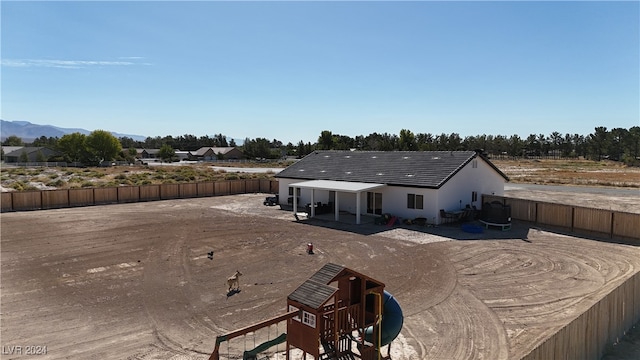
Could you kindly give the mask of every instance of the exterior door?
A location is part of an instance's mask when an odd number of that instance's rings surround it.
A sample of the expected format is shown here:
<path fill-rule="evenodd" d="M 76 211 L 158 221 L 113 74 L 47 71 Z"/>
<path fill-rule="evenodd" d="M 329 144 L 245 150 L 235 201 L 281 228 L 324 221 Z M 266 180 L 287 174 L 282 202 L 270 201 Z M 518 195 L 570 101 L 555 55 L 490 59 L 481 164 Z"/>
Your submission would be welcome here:
<path fill-rule="evenodd" d="M 381 215 L 382 213 L 382 193 L 368 192 L 367 193 L 367 213 L 370 214 L 374 214 Z"/>

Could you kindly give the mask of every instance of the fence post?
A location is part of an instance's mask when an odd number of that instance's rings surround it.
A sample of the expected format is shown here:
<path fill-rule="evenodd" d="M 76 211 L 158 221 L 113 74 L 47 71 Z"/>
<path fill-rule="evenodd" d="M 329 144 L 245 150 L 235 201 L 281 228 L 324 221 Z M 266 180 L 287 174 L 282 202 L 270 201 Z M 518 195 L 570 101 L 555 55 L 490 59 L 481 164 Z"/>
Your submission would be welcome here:
<path fill-rule="evenodd" d="M 571 211 L 571 232 L 574 232 L 575 216 L 575 207 L 572 206 Z"/>
<path fill-rule="evenodd" d="M 613 210 L 611 213 L 611 217 L 610 234 L 610 238 L 613 238 L 614 234 L 614 227 L 615 213 Z"/>

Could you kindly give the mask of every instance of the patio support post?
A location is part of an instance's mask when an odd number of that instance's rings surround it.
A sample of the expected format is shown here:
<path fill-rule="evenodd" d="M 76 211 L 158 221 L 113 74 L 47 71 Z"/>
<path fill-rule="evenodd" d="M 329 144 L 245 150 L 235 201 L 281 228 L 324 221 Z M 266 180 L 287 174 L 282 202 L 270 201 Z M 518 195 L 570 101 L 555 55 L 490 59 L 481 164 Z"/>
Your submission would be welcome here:
<path fill-rule="evenodd" d="M 293 187 L 293 210 L 294 214 L 297 214 L 297 195 L 296 197 L 297 192 L 297 188 L 295 187 Z"/>
<path fill-rule="evenodd" d="M 361 214 L 360 207 L 361 209 L 361 193 L 360 191 L 356 193 L 356 224 L 360 224 Z"/>
<path fill-rule="evenodd" d="M 338 191 L 335 191 L 334 196 L 334 217 L 335 221 L 339 221 L 339 200 Z"/>
<path fill-rule="evenodd" d="M 315 215 L 315 189 L 312 188 L 311 191 L 311 197 L 310 199 L 311 203 L 310 208 L 310 212 L 309 217 L 314 217 Z"/>

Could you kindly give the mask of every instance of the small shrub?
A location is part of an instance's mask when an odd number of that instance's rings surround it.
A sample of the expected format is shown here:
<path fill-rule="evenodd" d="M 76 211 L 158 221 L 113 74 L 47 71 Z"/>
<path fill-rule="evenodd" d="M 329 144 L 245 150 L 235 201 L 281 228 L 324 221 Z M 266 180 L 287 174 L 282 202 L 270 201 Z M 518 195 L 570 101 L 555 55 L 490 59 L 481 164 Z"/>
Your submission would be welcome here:
<path fill-rule="evenodd" d="M 64 186 L 66 183 L 65 181 L 61 179 L 56 179 L 58 180 L 51 181 L 46 184 L 47 186 L 59 188 Z"/>

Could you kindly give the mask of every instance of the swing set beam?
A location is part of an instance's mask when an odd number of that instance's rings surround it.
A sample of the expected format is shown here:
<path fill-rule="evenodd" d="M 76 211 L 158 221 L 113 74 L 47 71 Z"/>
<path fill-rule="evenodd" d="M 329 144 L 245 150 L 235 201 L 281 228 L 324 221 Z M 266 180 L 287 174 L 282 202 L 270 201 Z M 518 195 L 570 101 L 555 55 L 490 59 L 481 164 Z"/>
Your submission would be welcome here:
<path fill-rule="evenodd" d="M 277 316 L 266 320 L 259 323 L 248 326 L 229 333 L 224 335 L 220 335 L 216 337 L 216 341 L 214 349 L 212 353 L 209 358 L 209 360 L 219 360 L 219 348 L 221 343 L 232 339 L 237 337 L 242 336 L 260 329 L 271 325 L 276 324 L 289 319 L 300 315 L 301 310 L 295 310 L 282 315 Z"/>

